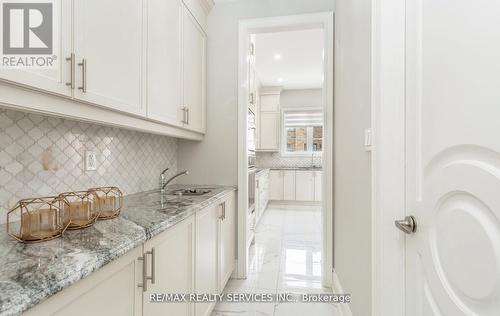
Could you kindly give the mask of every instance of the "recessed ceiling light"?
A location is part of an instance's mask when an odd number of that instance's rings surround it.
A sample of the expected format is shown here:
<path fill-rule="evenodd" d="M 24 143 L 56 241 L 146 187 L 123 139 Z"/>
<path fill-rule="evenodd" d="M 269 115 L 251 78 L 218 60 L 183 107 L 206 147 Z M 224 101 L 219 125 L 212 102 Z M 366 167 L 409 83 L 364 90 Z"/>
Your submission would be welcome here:
<path fill-rule="evenodd" d="M 281 77 L 280 77 L 276 80 L 279 82 L 283 82 L 283 78 Z"/>
<path fill-rule="evenodd" d="M 275 60 L 280 60 L 281 59 L 281 55 L 279 54 L 275 54 L 274 57 Z"/>

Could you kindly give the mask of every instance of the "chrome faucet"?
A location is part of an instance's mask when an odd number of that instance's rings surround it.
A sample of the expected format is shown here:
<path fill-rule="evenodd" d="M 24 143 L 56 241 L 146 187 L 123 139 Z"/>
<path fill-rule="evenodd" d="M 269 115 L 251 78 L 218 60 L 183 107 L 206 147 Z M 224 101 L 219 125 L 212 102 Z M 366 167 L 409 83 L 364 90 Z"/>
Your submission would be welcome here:
<path fill-rule="evenodd" d="M 185 170 L 183 171 L 182 171 L 168 179 L 165 183 L 163 183 L 161 187 L 161 191 L 164 191 L 166 186 L 176 178 L 183 175 L 189 175 L 189 171 Z"/>
<path fill-rule="evenodd" d="M 159 180 L 159 185 L 160 189 L 163 188 L 165 181 L 165 173 L 170 169 L 168 168 L 167 168 L 163 170 L 160 175 Z"/>

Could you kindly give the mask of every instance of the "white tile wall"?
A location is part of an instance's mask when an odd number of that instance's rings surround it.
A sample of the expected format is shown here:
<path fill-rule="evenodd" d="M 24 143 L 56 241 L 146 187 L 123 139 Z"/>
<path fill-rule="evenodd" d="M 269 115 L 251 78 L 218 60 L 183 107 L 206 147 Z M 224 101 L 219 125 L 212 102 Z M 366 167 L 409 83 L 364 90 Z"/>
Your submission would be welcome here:
<path fill-rule="evenodd" d="M 8 110 L 0 109 L 0 224 L 6 221 L 6 213 L 19 199 L 38 196 L 52 195 L 71 190 L 80 190 L 100 186 L 119 186 L 126 194 L 157 188 L 159 173 L 166 167 L 170 167 L 168 176 L 177 172 L 177 141 L 173 138 L 102 126 L 62 119 Z M 96 151 L 98 159 L 98 167 L 96 171 L 84 171 L 84 154 L 86 150 Z"/>
<path fill-rule="evenodd" d="M 290 168 L 311 167 L 312 163 L 312 156 L 300 157 L 282 157 L 279 152 L 272 153 L 264 152 L 258 152 L 256 155 L 256 166 L 262 168 Z M 314 160 L 314 164 L 317 168 L 322 166 L 322 157 L 315 155 Z"/>

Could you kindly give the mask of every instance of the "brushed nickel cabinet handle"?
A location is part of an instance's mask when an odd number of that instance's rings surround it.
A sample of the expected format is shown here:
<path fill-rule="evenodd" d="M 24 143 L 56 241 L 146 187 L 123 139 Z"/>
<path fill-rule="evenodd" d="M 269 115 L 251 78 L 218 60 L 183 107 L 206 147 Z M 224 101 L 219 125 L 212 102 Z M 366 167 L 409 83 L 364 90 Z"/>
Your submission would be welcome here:
<path fill-rule="evenodd" d="M 190 115 L 189 108 L 186 108 L 187 118 L 187 123 L 185 123 L 189 125 L 190 119 Z"/>
<path fill-rule="evenodd" d="M 184 106 L 182 106 L 181 109 L 183 112 L 183 117 L 181 122 L 184 124 L 187 124 L 187 117 L 186 119 L 187 114 L 186 107 Z"/>
<path fill-rule="evenodd" d="M 86 59 L 82 59 L 82 62 L 77 65 L 82 67 L 82 86 L 78 87 L 79 90 L 82 90 L 83 94 L 87 92 L 87 63 Z"/>
<path fill-rule="evenodd" d="M 146 254 L 142 255 L 144 256 L 138 257 L 138 260 L 142 261 L 143 265 L 142 268 L 142 283 L 140 283 L 139 282 L 138 287 L 142 287 L 144 293 L 145 292 L 147 291 L 147 256 Z"/>
<path fill-rule="evenodd" d="M 226 202 L 223 202 L 223 206 L 222 204 L 223 210 L 223 220 L 227 219 L 226 218 Z"/>
<path fill-rule="evenodd" d="M 156 254 L 156 252 L 154 247 L 151 249 L 152 250 L 145 253 L 151 255 L 151 276 L 146 278 L 151 281 L 152 282 L 150 283 L 155 284 L 156 268 L 155 270 L 156 264 L 155 265 L 156 258 L 155 260 Z"/>
<path fill-rule="evenodd" d="M 68 56 L 65 60 L 70 62 L 70 81 L 68 82 L 66 82 L 66 86 L 68 86 L 72 89 L 76 88 L 75 87 L 75 54 L 73 53 L 71 53 L 69 58 Z"/>

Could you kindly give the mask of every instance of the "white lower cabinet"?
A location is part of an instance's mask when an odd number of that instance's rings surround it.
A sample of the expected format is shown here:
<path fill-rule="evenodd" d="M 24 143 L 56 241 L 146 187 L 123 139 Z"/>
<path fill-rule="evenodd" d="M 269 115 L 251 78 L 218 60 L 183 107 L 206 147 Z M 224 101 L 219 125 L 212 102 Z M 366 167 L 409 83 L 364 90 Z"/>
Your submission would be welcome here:
<path fill-rule="evenodd" d="M 133 316 L 138 316 L 142 314 L 143 290 L 136 285 L 142 281 L 142 264 L 136 259 L 142 255 L 142 247 L 137 247 L 120 258 L 105 266 L 68 288 L 51 297 L 42 303 L 27 311 L 24 315 L 33 316 L 51 315 L 64 316 L 86 316 L 90 315 Z"/>
<path fill-rule="evenodd" d="M 27 311 L 24 315 L 37 316 L 43 315 L 72 316 L 100 315 L 113 316 L 138 316 L 173 315 L 178 316 L 209 315 L 216 303 L 195 303 L 185 302 L 181 303 L 153 302 L 161 297 L 155 294 L 220 293 L 233 272 L 235 261 L 235 193 L 231 192 L 219 203 L 209 206 L 148 241 L 143 245 L 132 250 L 66 289 Z"/>
<path fill-rule="evenodd" d="M 146 266 L 146 278 L 152 278 L 147 283 L 147 288 L 143 296 L 143 314 L 149 316 L 175 315 L 184 316 L 188 316 L 193 314 L 193 304 L 188 302 L 176 303 L 163 303 L 154 302 L 156 294 L 163 294 L 167 293 L 176 294 L 192 293 L 194 289 L 194 270 L 195 240 L 195 222 L 193 216 L 178 224 L 166 232 L 156 236 L 144 244 L 144 255 Z"/>
<path fill-rule="evenodd" d="M 270 170 L 269 187 L 269 194 L 270 200 L 281 201 L 322 201 L 322 171 L 298 170 Z"/>
<path fill-rule="evenodd" d="M 284 200 L 284 180 L 283 171 L 281 170 L 271 170 L 269 173 L 269 200 Z"/>
<path fill-rule="evenodd" d="M 314 201 L 322 201 L 322 171 L 314 171 Z"/>
<path fill-rule="evenodd" d="M 196 214 L 196 250 L 195 273 L 195 291 L 197 294 L 212 293 L 217 293 L 219 285 L 218 282 L 218 232 L 219 213 L 220 209 L 218 205 L 209 207 L 201 211 Z M 209 315 L 215 303 L 196 302 L 195 305 L 195 316 L 201 316 Z"/>
<path fill-rule="evenodd" d="M 235 194 L 231 193 L 220 205 L 222 209 L 222 216 L 219 222 L 219 266 L 220 270 L 219 277 L 219 292 L 222 292 L 232 273 L 235 267 L 236 239 L 236 218 L 235 207 L 236 203 L 235 198 Z"/>
<path fill-rule="evenodd" d="M 269 199 L 269 184 L 270 170 L 265 170 L 256 174 L 255 204 L 256 223 L 258 223 L 264 212 L 267 207 Z"/>
<path fill-rule="evenodd" d="M 296 177 L 295 170 L 284 170 L 283 173 L 283 182 L 284 186 L 283 191 L 283 200 L 289 201 L 293 201 L 296 200 Z"/>

